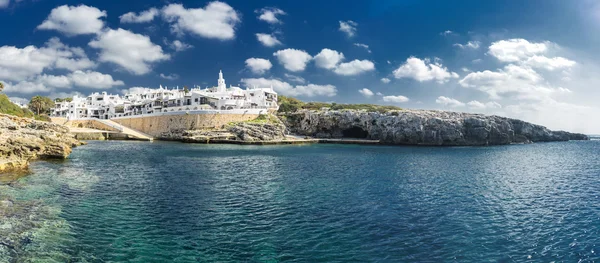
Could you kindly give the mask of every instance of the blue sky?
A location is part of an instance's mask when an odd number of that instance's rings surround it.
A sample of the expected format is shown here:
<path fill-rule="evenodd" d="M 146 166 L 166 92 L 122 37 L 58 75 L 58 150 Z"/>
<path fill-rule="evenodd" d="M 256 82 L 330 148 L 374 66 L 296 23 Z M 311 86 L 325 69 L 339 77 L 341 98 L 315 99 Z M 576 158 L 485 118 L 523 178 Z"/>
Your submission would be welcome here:
<path fill-rule="evenodd" d="M 600 4 L 590 1 L 531 0 L 527 1 L 280 1 L 104 1 L 0 0 L 0 79 L 6 86 L 5 92 L 13 99 L 26 99 L 38 94 L 59 97 L 102 91 L 121 93 L 132 87 L 215 85 L 219 69 L 223 69 L 228 85 L 273 85 L 278 93 L 314 101 L 390 104 L 413 109 L 436 109 L 493 114 L 524 119 L 556 129 L 600 134 L 600 124 L 597 120 L 600 95 L 598 71 Z"/>

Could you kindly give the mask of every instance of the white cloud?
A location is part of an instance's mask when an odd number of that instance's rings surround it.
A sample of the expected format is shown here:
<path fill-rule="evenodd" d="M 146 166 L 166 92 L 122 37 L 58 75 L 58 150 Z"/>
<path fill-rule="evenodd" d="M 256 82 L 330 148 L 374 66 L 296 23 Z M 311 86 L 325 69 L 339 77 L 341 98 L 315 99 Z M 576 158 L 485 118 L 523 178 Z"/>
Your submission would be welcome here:
<path fill-rule="evenodd" d="M 302 84 L 303 84 L 307 81 L 305 79 L 299 76 L 294 75 L 286 73 L 283 75 L 291 81 L 296 82 Z"/>
<path fill-rule="evenodd" d="M 521 66 L 513 64 L 509 64 L 502 69 L 495 71 L 488 70 L 476 72 L 472 72 L 459 81 L 460 86 L 470 88 L 474 88 L 487 93 L 493 99 L 497 99 L 501 97 L 512 97 L 517 99 L 540 100 L 554 93 L 561 92 L 561 90 L 549 87 L 544 82 L 544 78 L 531 68 L 525 66 Z"/>
<path fill-rule="evenodd" d="M 380 80 L 382 83 L 387 84 L 391 82 L 392 81 L 388 78 L 381 78 L 381 80 Z"/>
<path fill-rule="evenodd" d="M 5 83 L 7 87 L 4 92 L 11 93 L 27 94 L 38 93 L 47 93 L 55 91 L 55 89 L 66 89 L 76 87 L 99 89 L 108 89 L 117 86 L 121 86 L 125 84 L 120 80 L 114 80 L 112 76 L 93 71 L 80 71 L 78 70 L 66 75 L 39 75 L 29 80 L 24 81 L 20 81 L 15 84 L 11 83 Z"/>
<path fill-rule="evenodd" d="M 454 32 L 450 30 L 446 30 L 446 31 L 440 33 L 440 35 L 445 36 L 451 35 L 456 33 L 454 33 Z"/>
<path fill-rule="evenodd" d="M 289 49 L 280 50 L 272 54 L 278 59 L 280 64 L 284 66 L 288 71 L 296 72 L 305 70 L 307 64 L 313 57 L 303 50 L 300 50 L 288 48 Z"/>
<path fill-rule="evenodd" d="M 370 50 L 368 45 L 360 43 L 355 43 L 352 45 L 363 48 L 369 53 L 371 53 L 371 50 Z"/>
<path fill-rule="evenodd" d="M 179 40 L 174 40 L 173 42 L 169 44 L 170 48 L 171 48 L 177 52 L 179 52 L 187 50 L 194 47 L 192 45 L 185 43 Z"/>
<path fill-rule="evenodd" d="M 268 59 L 258 58 L 250 58 L 245 61 L 245 62 L 248 69 L 255 74 L 261 75 L 265 73 L 267 71 L 271 69 L 272 65 L 272 64 Z"/>
<path fill-rule="evenodd" d="M 434 80 L 439 83 L 445 83 L 450 79 L 459 77 L 457 73 L 448 71 L 448 69 L 438 62 L 432 62 L 428 59 L 422 60 L 415 57 L 411 57 L 406 60 L 406 62 L 397 69 L 393 71 L 394 77 L 398 79 L 403 78 L 411 78 L 421 82 Z"/>
<path fill-rule="evenodd" d="M 283 44 L 274 36 L 269 34 L 260 33 L 257 33 L 256 36 L 258 41 L 265 46 L 270 47 Z"/>
<path fill-rule="evenodd" d="M 485 109 L 495 109 L 502 108 L 502 106 L 498 103 L 493 101 L 485 103 L 480 102 L 475 100 L 471 101 L 466 104 L 472 109 L 482 110 Z"/>
<path fill-rule="evenodd" d="M 123 23 L 145 23 L 150 22 L 159 14 L 159 10 L 155 8 L 151 8 L 147 10 L 139 13 L 139 15 L 133 12 L 129 12 L 120 16 L 120 22 Z"/>
<path fill-rule="evenodd" d="M 277 24 L 282 23 L 277 17 L 277 16 L 282 15 L 286 15 L 286 14 L 283 10 L 276 8 L 264 8 L 259 11 L 260 10 L 255 11 L 260 14 L 258 18 L 258 19 L 266 22 L 270 24 Z"/>
<path fill-rule="evenodd" d="M 541 43 L 531 43 L 524 39 L 510 39 L 508 40 L 503 40 L 492 43 L 489 49 L 488 53 L 503 62 L 517 62 L 526 59 L 535 55 L 545 53 L 548 49 L 549 42 Z"/>
<path fill-rule="evenodd" d="M 167 74 L 169 75 L 161 73 L 159 76 L 164 79 L 171 80 L 175 80 L 179 78 L 179 75 L 175 74 Z"/>
<path fill-rule="evenodd" d="M 331 85 L 317 85 L 313 84 L 292 86 L 291 84 L 276 79 L 254 78 L 248 79 L 242 79 L 241 82 L 248 86 L 268 87 L 273 86 L 274 90 L 281 94 L 288 96 L 297 96 L 312 97 L 319 96 L 332 97 L 337 94 L 337 90 L 335 86 Z"/>
<path fill-rule="evenodd" d="M 241 21 L 237 12 L 232 7 L 225 3 L 216 1 L 207 4 L 205 8 L 192 8 L 186 9 L 182 4 L 170 4 L 162 9 L 162 14 L 166 21 L 170 23 L 172 32 L 179 34 L 190 33 L 202 37 L 223 40 L 230 40 L 235 38 L 235 33 L 236 27 Z"/>
<path fill-rule="evenodd" d="M 108 16 L 105 11 L 101 11 L 97 8 L 84 5 L 72 6 L 63 5 L 53 9 L 47 19 L 36 28 L 46 30 L 56 30 L 69 36 L 85 34 L 95 34 L 101 31 L 104 26 L 104 22 L 100 18 Z"/>
<path fill-rule="evenodd" d="M 94 48 L 100 49 L 99 61 L 104 62 L 111 62 L 120 66 L 130 72 L 137 75 L 142 75 L 151 71 L 151 64 L 157 62 L 170 59 L 169 55 L 163 53 L 161 46 L 153 44 L 148 36 L 133 33 L 127 30 L 121 29 L 114 30 L 110 29 L 105 31 L 98 35 L 96 39 L 92 40 L 88 45 Z"/>
<path fill-rule="evenodd" d="M 75 86 L 91 88 L 98 89 L 106 89 L 110 88 L 114 86 L 119 86 L 124 85 L 123 81 L 117 80 L 113 80 L 112 76 L 107 74 L 103 74 L 98 72 L 92 71 L 76 71 L 68 75 L 70 79 Z"/>
<path fill-rule="evenodd" d="M 344 32 L 348 37 L 352 37 L 356 34 L 358 23 L 357 23 L 353 21 L 350 20 L 346 21 L 339 21 L 339 31 Z"/>
<path fill-rule="evenodd" d="M 380 92 L 376 92 L 376 95 L 378 96 L 382 96 L 384 95 Z"/>
<path fill-rule="evenodd" d="M 529 57 L 524 63 L 534 68 L 542 68 L 551 71 L 558 69 L 569 68 L 575 66 L 576 62 L 562 57 L 556 57 L 550 58 L 543 56 L 536 56 Z"/>
<path fill-rule="evenodd" d="M 8 7 L 8 6 L 10 2 L 10 0 L 0 0 L 0 8 L 4 8 Z"/>
<path fill-rule="evenodd" d="M 71 47 L 62 44 L 58 38 L 52 38 L 42 47 L 29 46 L 22 48 L 18 48 L 14 46 L 4 46 L 0 47 L 0 79 L 19 81 L 24 80 L 42 73 L 44 70 L 57 68 L 62 69 L 75 70 L 92 68 L 97 65 L 88 59 L 83 49 Z"/>
<path fill-rule="evenodd" d="M 457 47 L 458 47 L 462 49 L 477 49 L 479 48 L 481 43 L 478 41 L 468 41 L 467 44 L 461 44 L 457 43 L 453 45 Z"/>
<path fill-rule="evenodd" d="M 314 58 L 315 62 L 315 65 L 318 67 L 327 69 L 331 69 L 335 68 L 338 64 L 340 62 L 344 59 L 344 57 L 343 53 L 333 50 L 325 48 L 320 51 Z"/>
<path fill-rule="evenodd" d="M 357 75 L 365 72 L 372 71 L 375 69 L 374 63 L 368 60 L 353 60 L 353 61 L 346 63 L 342 63 L 337 66 L 334 70 L 335 73 L 339 75 L 349 76 L 353 75 Z"/>
<path fill-rule="evenodd" d="M 440 104 L 445 106 L 456 107 L 462 107 L 466 104 L 455 99 L 443 96 L 439 96 L 436 100 L 435 102 L 438 104 Z"/>
<path fill-rule="evenodd" d="M 366 97 L 371 97 L 375 94 L 372 91 L 366 88 L 364 88 L 359 90 L 358 90 L 360 94 L 361 94 Z"/>
<path fill-rule="evenodd" d="M 397 96 L 385 96 L 382 98 L 384 102 L 398 103 L 402 103 L 410 101 L 408 100 L 410 99 L 404 96 L 399 95 Z"/>

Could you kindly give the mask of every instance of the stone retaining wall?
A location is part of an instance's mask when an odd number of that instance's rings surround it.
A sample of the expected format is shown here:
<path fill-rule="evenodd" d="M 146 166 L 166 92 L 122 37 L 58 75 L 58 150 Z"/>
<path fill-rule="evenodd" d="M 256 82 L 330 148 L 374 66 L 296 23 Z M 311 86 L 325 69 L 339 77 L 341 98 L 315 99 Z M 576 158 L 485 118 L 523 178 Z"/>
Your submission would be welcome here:
<path fill-rule="evenodd" d="M 156 138 L 168 138 L 170 134 L 176 131 L 190 130 L 207 129 L 220 128 L 231 122 L 235 122 L 252 120 L 258 117 L 258 114 L 228 114 L 218 113 L 191 114 L 151 116 L 142 117 L 138 116 L 130 118 L 123 117 L 111 119 L 111 120 L 129 128 L 148 134 Z"/>

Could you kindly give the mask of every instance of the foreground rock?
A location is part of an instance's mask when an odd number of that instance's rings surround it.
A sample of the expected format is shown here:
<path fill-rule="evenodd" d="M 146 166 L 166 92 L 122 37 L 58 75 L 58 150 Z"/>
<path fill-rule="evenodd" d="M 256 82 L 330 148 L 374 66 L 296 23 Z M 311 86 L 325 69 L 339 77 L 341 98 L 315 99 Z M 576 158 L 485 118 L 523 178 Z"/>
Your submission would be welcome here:
<path fill-rule="evenodd" d="M 68 157 L 73 147 L 83 144 L 71 135 L 67 127 L 61 125 L 8 115 L 4 114 L 0 114 L 0 173 L 9 171 L 22 169 L 26 168 L 30 161 L 36 159 L 63 159 Z"/>
<path fill-rule="evenodd" d="M 393 111 L 384 113 L 359 111 L 353 110 L 333 111 L 327 110 L 319 111 L 302 110 L 294 113 L 286 114 L 284 123 L 291 133 L 320 138 L 361 138 L 379 140 L 384 144 L 449 146 L 488 145 L 498 145 L 518 143 L 577 140 L 588 140 L 587 135 L 558 131 L 552 131 L 544 127 L 519 120 L 496 116 L 488 116 L 479 114 L 426 110 L 411 110 Z"/>

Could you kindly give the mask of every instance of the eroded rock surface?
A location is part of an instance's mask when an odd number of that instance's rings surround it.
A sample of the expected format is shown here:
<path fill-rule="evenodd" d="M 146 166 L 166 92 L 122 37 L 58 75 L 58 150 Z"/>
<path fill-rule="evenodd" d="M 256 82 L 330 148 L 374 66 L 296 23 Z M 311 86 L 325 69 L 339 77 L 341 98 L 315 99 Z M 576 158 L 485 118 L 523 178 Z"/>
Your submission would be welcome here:
<path fill-rule="evenodd" d="M 326 110 L 320 111 L 302 110 L 297 112 L 285 115 L 285 124 L 291 133 L 322 138 L 354 138 L 375 139 L 387 144 L 449 146 L 474 145 L 496 145 L 550 141 L 585 140 L 589 139 L 586 135 L 561 131 L 552 131 L 543 126 L 533 124 L 515 119 L 477 114 L 428 110 L 407 110 L 386 112 L 386 113 L 351 110 L 336 111 Z"/>
<path fill-rule="evenodd" d="M 0 172 L 15 170 L 26 168 L 30 160 L 54 158 L 63 159 L 68 157 L 73 147 L 83 144 L 71 135 L 67 127 L 61 125 L 8 115 L 4 114 L 0 114 Z"/>

